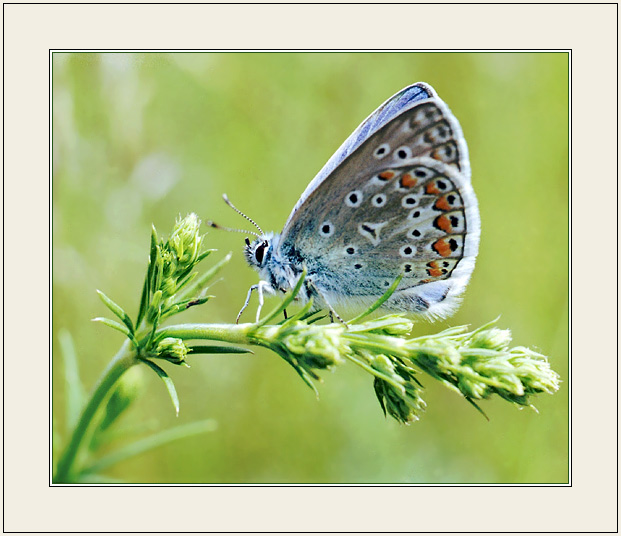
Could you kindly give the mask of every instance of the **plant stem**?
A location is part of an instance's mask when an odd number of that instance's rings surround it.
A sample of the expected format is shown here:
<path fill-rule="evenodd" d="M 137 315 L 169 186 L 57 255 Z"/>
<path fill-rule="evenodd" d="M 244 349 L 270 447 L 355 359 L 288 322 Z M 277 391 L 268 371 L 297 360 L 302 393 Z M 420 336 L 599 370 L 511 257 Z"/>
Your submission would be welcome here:
<path fill-rule="evenodd" d="M 173 337 L 180 338 L 184 340 L 215 340 L 225 342 L 243 344 L 252 344 L 252 340 L 249 336 L 253 324 L 181 324 L 177 325 L 164 327 L 157 331 L 158 334 L 164 333 L 169 337 Z"/>
<path fill-rule="evenodd" d="M 58 462 L 53 481 L 57 483 L 66 483 L 75 481 L 75 463 L 94 418 L 98 410 L 107 398 L 118 379 L 130 368 L 139 363 L 134 350 L 130 341 L 126 341 L 111 361 L 99 380 L 87 404 L 83 410 L 69 442 L 65 448 Z"/>

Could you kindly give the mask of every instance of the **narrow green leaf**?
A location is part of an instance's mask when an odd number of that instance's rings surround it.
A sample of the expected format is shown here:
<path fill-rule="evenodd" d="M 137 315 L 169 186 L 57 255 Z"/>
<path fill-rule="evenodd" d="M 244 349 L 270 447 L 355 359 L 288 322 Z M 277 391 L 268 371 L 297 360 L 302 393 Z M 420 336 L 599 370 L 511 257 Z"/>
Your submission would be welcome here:
<path fill-rule="evenodd" d="M 141 347 L 147 350 L 151 349 L 157 342 L 155 336 L 156 331 L 160 322 L 161 314 L 161 305 L 157 310 L 154 317 L 152 321 L 152 325 L 151 330 L 145 341 L 143 338 L 143 344 Z"/>
<path fill-rule="evenodd" d="M 154 293 L 160 289 L 163 275 L 164 261 L 162 257 L 160 247 L 156 246 L 155 258 L 154 262 L 153 271 L 151 292 Z"/>
<path fill-rule="evenodd" d="M 165 444 L 181 439 L 217 430 L 217 422 L 213 419 L 206 420 L 182 425 L 155 434 L 146 438 L 136 441 L 122 448 L 103 457 L 86 470 L 85 472 L 92 473 L 99 471 L 127 459 L 158 447 Z"/>
<path fill-rule="evenodd" d="M 387 416 L 386 406 L 384 401 L 385 397 L 384 389 L 384 385 L 379 377 L 374 377 L 374 389 L 375 393 L 385 417 Z"/>
<path fill-rule="evenodd" d="M 311 297 L 307 303 L 295 314 L 287 319 L 280 322 L 280 324 L 292 323 L 301 320 L 305 319 L 309 315 L 313 305 L 313 298 Z"/>
<path fill-rule="evenodd" d="M 76 424 L 86 399 L 86 394 L 79 376 L 79 371 L 77 355 L 71 334 L 65 329 L 60 329 L 58 335 L 62 359 L 63 357 L 66 397 L 66 412 L 67 430 L 72 430 Z"/>
<path fill-rule="evenodd" d="M 125 324 L 131 333 L 135 332 L 134 331 L 134 327 L 132 321 L 128 315 L 121 307 L 108 297 L 101 291 L 97 290 L 98 295 L 104 304 Z"/>
<path fill-rule="evenodd" d="M 179 402 L 175 387 L 172 381 L 166 372 L 160 367 L 151 361 L 146 359 L 142 359 L 143 362 L 153 369 L 156 373 L 163 381 L 170 395 L 177 417 L 179 413 Z"/>
<path fill-rule="evenodd" d="M 214 346 L 200 345 L 198 346 L 190 346 L 191 355 L 198 354 L 234 354 L 255 353 L 248 349 L 244 348 L 229 346 Z"/>
<path fill-rule="evenodd" d="M 209 296 L 205 296 L 201 298 L 187 299 L 176 303 L 171 305 L 161 314 L 160 323 L 169 317 L 173 315 L 183 311 L 191 307 L 204 304 L 210 299 L 216 296 L 211 295 Z"/>
<path fill-rule="evenodd" d="M 195 268 L 192 265 L 184 274 L 180 274 L 177 280 L 176 285 L 176 290 L 175 295 L 179 294 L 181 290 L 194 280 L 199 274 L 195 271 L 191 271 Z"/>
<path fill-rule="evenodd" d="M 98 317 L 91 320 L 94 322 L 99 322 L 121 332 L 129 338 L 136 348 L 139 348 L 139 344 L 135 337 L 133 333 L 130 332 L 126 326 L 115 321 L 104 317 Z"/>
<path fill-rule="evenodd" d="M 306 370 L 297 364 L 290 360 L 286 359 L 286 360 L 294 369 L 307 386 L 311 388 L 314 392 L 316 397 L 319 398 L 319 393 L 316 387 L 313 382 L 313 380 L 320 381 L 320 377 L 315 374 L 312 370 Z"/>
<path fill-rule="evenodd" d="M 319 315 L 321 316 L 317 316 L 314 318 L 310 318 L 307 320 L 306 321 L 309 325 L 317 322 L 323 319 L 328 317 L 328 315 Z"/>
<path fill-rule="evenodd" d="M 217 251 L 217 249 L 209 249 L 207 250 L 206 250 L 198 256 L 195 262 L 195 265 L 199 263 L 213 252 Z"/>
<path fill-rule="evenodd" d="M 321 310 L 317 311 L 309 312 L 301 316 L 300 320 L 304 321 L 309 324 L 311 324 L 320 320 L 327 317 L 329 315 L 324 314 L 323 315 Z M 315 318 L 311 317 L 315 316 Z"/>
<path fill-rule="evenodd" d="M 152 293 L 154 288 L 154 283 L 153 279 L 158 250 L 157 246 L 158 240 L 157 233 L 154 225 L 152 225 L 149 257 L 149 261 L 147 273 L 147 277 L 148 283 L 149 293 Z M 147 304 L 150 302 L 147 300 Z"/>
<path fill-rule="evenodd" d="M 188 300 L 184 300 L 183 305 L 186 309 L 192 307 L 204 304 L 205 303 L 216 296 L 212 295 L 208 295 L 198 298 L 196 298 Z"/>
<path fill-rule="evenodd" d="M 215 264 L 203 274 L 195 279 L 192 284 L 188 286 L 185 290 L 177 295 L 177 299 L 183 299 L 189 296 L 194 296 L 199 293 L 211 279 L 229 262 L 232 257 L 232 253 L 230 251 L 225 257 Z"/>
<path fill-rule="evenodd" d="M 465 396 L 464 397 L 469 403 L 475 407 L 475 409 L 479 411 L 488 422 L 490 422 L 490 420 L 486 413 L 472 400 L 472 398 Z"/>
<path fill-rule="evenodd" d="M 389 289 L 372 305 L 367 310 L 348 322 L 351 324 L 359 323 L 361 320 L 373 312 L 386 302 L 394 292 L 403 278 L 404 274 L 402 272 L 395 280 Z"/>
<path fill-rule="evenodd" d="M 99 322 L 110 327 L 119 331 L 128 337 L 131 335 L 129 331 L 126 326 L 117 322 L 113 320 L 102 317 L 98 317 L 91 320 L 94 322 Z"/>
<path fill-rule="evenodd" d="M 147 273 L 144 280 L 143 288 L 140 301 L 139 309 L 136 321 L 136 325 L 139 327 L 145 315 L 148 307 L 150 293 L 149 290 L 149 277 Z"/>
<path fill-rule="evenodd" d="M 284 309 L 290 305 L 297 295 L 302 287 L 307 273 L 306 269 L 305 267 L 292 291 L 288 293 L 280 304 L 262 320 L 257 324 L 257 327 L 263 326 L 280 314 L 281 314 Z"/>

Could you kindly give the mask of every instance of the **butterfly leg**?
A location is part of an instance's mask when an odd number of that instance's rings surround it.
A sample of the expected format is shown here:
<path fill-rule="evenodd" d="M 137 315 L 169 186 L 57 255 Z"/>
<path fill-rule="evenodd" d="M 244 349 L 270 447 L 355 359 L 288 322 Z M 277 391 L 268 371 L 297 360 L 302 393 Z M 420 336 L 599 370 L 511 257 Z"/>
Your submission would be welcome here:
<path fill-rule="evenodd" d="M 247 307 L 249 303 L 251 296 L 252 292 L 258 287 L 258 285 L 254 285 L 249 288 L 249 289 L 245 302 L 238 314 L 236 320 L 236 324 L 238 324 L 241 316 L 243 312 Z"/>
<path fill-rule="evenodd" d="M 264 300 L 263 289 L 271 289 L 270 284 L 265 281 L 260 281 L 257 285 L 257 290 L 258 294 L 259 304 L 256 315 L 256 322 L 258 323 L 260 320 L 260 313 L 262 308 L 264 304 Z"/>
<path fill-rule="evenodd" d="M 342 318 L 334 309 L 325 297 L 319 290 L 315 284 L 310 280 L 310 285 L 313 290 L 323 301 L 327 306 L 329 310 L 329 314 L 331 322 L 334 322 L 333 318 L 336 317 L 346 328 L 348 325 Z"/>
<path fill-rule="evenodd" d="M 255 290 L 257 290 L 259 298 L 259 304 L 256 315 L 256 322 L 259 323 L 260 314 L 263 304 L 264 304 L 263 291 L 264 288 L 269 288 L 269 284 L 265 281 L 259 281 L 259 283 L 250 287 L 244 304 L 238 314 L 236 319 L 236 323 L 239 323 L 239 320 L 243 312 L 247 307 L 251 298 L 252 292 Z"/>

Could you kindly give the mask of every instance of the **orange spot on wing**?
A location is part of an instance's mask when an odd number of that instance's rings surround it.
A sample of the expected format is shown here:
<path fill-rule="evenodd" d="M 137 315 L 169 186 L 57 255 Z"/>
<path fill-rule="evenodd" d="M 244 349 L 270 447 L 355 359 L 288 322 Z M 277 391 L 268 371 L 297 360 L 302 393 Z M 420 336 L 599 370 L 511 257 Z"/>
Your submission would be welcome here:
<path fill-rule="evenodd" d="M 435 195 L 440 194 L 440 190 L 437 187 L 435 181 L 431 181 L 433 182 L 428 183 L 426 187 L 426 193 L 429 194 L 433 194 Z"/>
<path fill-rule="evenodd" d="M 450 255 L 452 251 L 450 245 L 443 239 L 439 239 L 431 246 L 437 253 L 443 257 L 446 257 Z"/>
<path fill-rule="evenodd" d="M 378 174 L 378 176 L 380 179 L 389 180 L 395 177 L 395 172 L 388 170 L 389 171 L 385 171 Z"/>
<path fill-rule="evenodd" d="M 417 183 L 417 179 L 413 177 L 410 173 L 406 173 L 401 177 L 400 182 L 400 186 L 409 188 L 415 186 Z"/>
<path fill-rule="evenodd" d="M 437 217 L 434 223 L 435 226 L 440 229 L 447 233 L 451 233 L 453 229 L 452 226 L 448 217 L 444 215 L 440 215 L 442 216 Z"/>
<path fill-rule="evenodd" d="M 443 275 L 442 270 L 437 268 L 433 268 L 435 269 L 428 269 L 427 272 L 429 276 L 434 277 L 441 277 L 439 276 Z"/>
<path fill-rule="evenodd" d="M 444 197 L 441 197 L 435 202 L 434 207 L 439 210 L 446 211 L 450 210 L 451 208 L 446 198 L 446 196 L 442 196 Z"/>

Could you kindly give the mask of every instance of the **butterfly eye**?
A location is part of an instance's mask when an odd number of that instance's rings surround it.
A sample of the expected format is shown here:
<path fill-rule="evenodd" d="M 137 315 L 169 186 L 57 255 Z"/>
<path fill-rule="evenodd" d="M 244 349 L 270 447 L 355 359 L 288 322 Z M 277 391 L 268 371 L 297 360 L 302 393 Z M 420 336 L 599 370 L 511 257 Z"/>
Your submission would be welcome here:
<path fill-rule="evenodd" d="M 267 248 L 268 244 L 267 242 L 263 242 L 262 244 L 258 245 L 255 251 L 255 258 L 259 264 L 261 264 L 264 258 L 265 249 Z"/>

